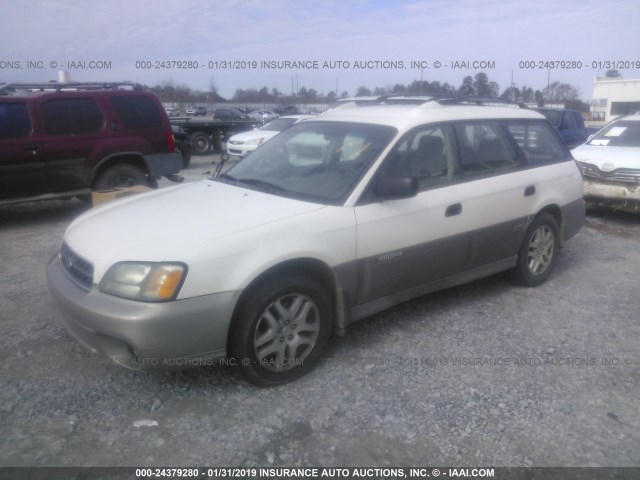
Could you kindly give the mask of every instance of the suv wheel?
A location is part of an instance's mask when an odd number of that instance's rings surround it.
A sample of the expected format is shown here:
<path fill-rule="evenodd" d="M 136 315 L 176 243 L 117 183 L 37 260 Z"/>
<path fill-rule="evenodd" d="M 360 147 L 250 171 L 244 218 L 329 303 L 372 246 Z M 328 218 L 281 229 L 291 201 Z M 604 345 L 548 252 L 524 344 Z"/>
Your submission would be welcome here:
<path fill-rule="evenodd" d="M 230 353 L 234 357 L 240 373 L 250 382 L 259 386 L 274 386 L 294 380 L 309 371 L 319 359 L 329 339 L 331 328 L 331 309 L 330 302 L 323 288 L 309 277 L 294 274 L 264 282 L 257 287 L 246 304 L 241 306 L 230 336 Z"/>
<path fill-rule="evenodd" d="M 150 185 L 143 171 L 136 167 L 128 164 L 118 164 L 108 168 L 100 175 L 95 184 L 95 190 L 107 190 L 115 188 L 124 188 L 136 185 Z"/>
<path fill-rule="evenodd" d="M 555 264 L 559 245 L 559 229 L 554 217 L 547 213 L 542 213 L 536 217 L 528 229 L 519 252 L 518 261 L 517 265 L 514 270 L 516 279 L 520 283 L 526 286 L 537 286 L 543 283 L 549 276 Z"/>
<path fill-rule="evenodd" d="M 184 169 L 189 165 L 191 158 L 191 149 L 190 145 L 186 142 L 176 140 L 175 145 L 176 143 L 176 152 L 179 153 L 182 159 L 182 165 Z"/>
<path fill-rule="evenodd" d="M 211 143 L 208 136 L 202 132 L 194 132 L 190 137 L 190 142 L 192 146 L 194 151 L 199 154 L 204 154 L 208 153 L 211 147 Z"/>

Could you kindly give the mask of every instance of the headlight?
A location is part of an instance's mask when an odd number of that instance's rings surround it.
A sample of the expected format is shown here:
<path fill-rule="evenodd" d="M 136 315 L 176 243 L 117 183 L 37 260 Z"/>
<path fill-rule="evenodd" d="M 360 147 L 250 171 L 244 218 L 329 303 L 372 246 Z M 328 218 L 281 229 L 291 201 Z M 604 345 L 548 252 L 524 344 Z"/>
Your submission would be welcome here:
<path fill-rule="evenodd" d="M 140 301 L 161 302 L 175 299 L 186 276 L 187 270 L 186 265 L 178 263 L 161 263 L 121 262 L 112 266 L 107 272 L 100 283 L 99 287 L 102 292 L 121 297 Z"/>
<path fill-rule="evenodd" d="M 260 146 L 264 139 L 265 138 L 258 138 L 256 139 L 251 140 L 245 143 L 248 145 L 256 145 Z"/>

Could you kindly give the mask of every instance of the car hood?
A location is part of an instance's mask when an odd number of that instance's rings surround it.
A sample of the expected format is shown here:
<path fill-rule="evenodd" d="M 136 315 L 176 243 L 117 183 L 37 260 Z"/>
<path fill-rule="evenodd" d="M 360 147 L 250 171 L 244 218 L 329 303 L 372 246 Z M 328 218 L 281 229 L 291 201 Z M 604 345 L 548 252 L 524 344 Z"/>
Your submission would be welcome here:
<path fill-rule="evenodd" d="M 315 204 L 277 196 L 209 180 L 203 180 L 182 185 L 128 197 L 91 210 L 78 218 L 70 225 L 65 234 L 65 242 L 78 254 L 94 265 L 94 278 L 99 279 L 112 264 L 119 261 L 167 261 L 180 259 L 184 252 L 194 247 L 262 225 L 323 208 L 323 205 Z"/>
<path fill-rule="evenodd" d="M 640 169 L 640 148 L 632 147 L 606 146 L 601 146 L 584 144 L 572 150 L 571 152 L 574 158 L 579 161 L 596 165 L 599 169 L 607 171 L 623 168 Z"/>
<path fill-rule="evenodd" d="M 281 132 L 270 130 L 266 130 L 256 129 L 248 131 L 239 133 L 230 137 L 229 141 L 231 142 L 235 141 L 242 142 L 247 142 L 251 140 L 259 138 L 263 138 L 265 141 L 275 136 Z"/>

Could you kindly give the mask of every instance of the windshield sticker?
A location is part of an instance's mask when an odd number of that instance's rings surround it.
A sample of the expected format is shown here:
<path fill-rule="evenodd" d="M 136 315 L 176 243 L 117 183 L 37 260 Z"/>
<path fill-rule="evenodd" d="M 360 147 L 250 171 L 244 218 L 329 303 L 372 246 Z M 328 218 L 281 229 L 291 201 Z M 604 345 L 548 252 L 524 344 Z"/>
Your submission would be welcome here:
<path fill-rule="evenodd" d="M 608 139 L 595 139 L 590 142 L 591 145 L 600 146 L 606 146 L 609 144 L 610 140 Z"/>
<path fill-rule="evenodd" d="M 621 127 L 614 127 L 605 134 L 606 137 L 617 137 L 621 135 L 627 128 L 628 127 L 624 127 L 620 126 Z"/>

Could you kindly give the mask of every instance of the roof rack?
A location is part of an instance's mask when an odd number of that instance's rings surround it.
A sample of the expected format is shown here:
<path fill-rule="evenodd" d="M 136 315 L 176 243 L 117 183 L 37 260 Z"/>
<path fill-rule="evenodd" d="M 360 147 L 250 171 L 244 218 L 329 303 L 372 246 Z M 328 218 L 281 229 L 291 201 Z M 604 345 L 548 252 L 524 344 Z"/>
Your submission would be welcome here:
<path fill-rule="evenodd" d="M 55 91 L 59 92 L 63 90 L 117 90 L 123 87 L 128 87 L 132 89 L 136 89 L 136 84 L 130 81 L 120 82 L 52 82 L 45 83 L 0 83 L 0 92 L 8 92 L 12 93 L 19 90 L 29 90 L 33 92 Z"/>
<path fill-rule="evenodd" d="M 436 103 L 442 105 L 464 105 L 509 106 L 515 108 L 525 108 L 523 104 L 516 103 L 510 100 L 494 97 L 483 97 L 463 96 L 447 94 L 437 94 L 426 96 L 409 96 L 390 94 L 375 96 L 352 97 L 337 100 L 339 104 L 338 108 L 349 105 L 351 106 L 356 105 L 382 105 L 389 104 L 396 105 L 400 104 L 417 105 L 425 105 L 431 103 Z"/>

